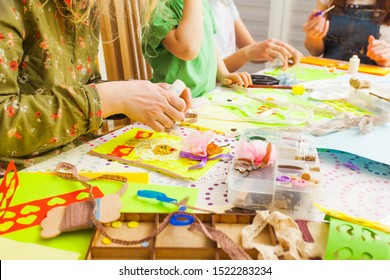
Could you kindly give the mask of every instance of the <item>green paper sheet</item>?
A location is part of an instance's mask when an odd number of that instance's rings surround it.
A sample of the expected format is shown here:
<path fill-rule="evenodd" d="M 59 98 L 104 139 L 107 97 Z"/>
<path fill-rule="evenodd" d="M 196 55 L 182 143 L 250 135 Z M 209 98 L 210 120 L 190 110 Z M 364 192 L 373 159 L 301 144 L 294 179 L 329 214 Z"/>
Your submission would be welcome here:
<path fill-rule="evenodd" d="M 297 80 L 301 82 L 304 81 L 311 81 L 329 79 L 335 79 L 339 76 L 344 74 L 344 72 L 331 73 L 325 68 L 319 69 L 313 68 L 309 68 L 305 66 L 296 65 L 284 71 L 280 68 L 277 68 L 271 71 L 268 71 L 264 73 L 270 75 L 275 76 L 275 77 L 284 72 L 290 74 L 295 74 Z"/>
<path fill-rule="evenodd" d="M 390 234 L 386 233 L 382 231 L 370 228 L 347 221 L 328 216 L 325 218 L 330 221 L 329 232 L 326 251 L 325 254 L 325 259 L 330 260 L 390 260 Z"/>
<path fill-rule="evenodd" d="M 2 237 L 8 238 L 15 241 L 26 242 L 25 250 L 29 250 L 34 247 L 29 246 L 31 243 L 64 251 L 62 256 L 60 251 L 56 251 L 52 258 L 61 259 L 74 258 L 75 254 L 79 255 L 78 259 L 85 259 L 95 229 L 88 229 L 79 231 L 63 233 L 52 239 L 44 239 L 40 238 L 41 226 L 34 226 L 29 228 L 24 229 L 2 235 Z M 53 196 L 64 194 L 85 188 L 80 183 L 59 178 L 53 174 L 41 173 L 32 173 L 18 172 L 20 185 L 17 189 L 10 206 L 16 205 Z M 139 199 L 135 195 L 138 189 L 149 189 L 163 192 L 168 196 L 178 199 L 179 201 L 189 195 L 188 205 L 195 205 L 197 199 L 198 189 L 181 187 L 169 186 L 152 185 L 144 183 L 129 183 L 129 188 L 121 198 L 123 206 L 122 212 L 140 212 L 165 213 L 178 210 L 176 206 L 151 200 Z M 96 185 L 105 194 L 116 193 L 122 185 L 122 183 L 107 181 L 94 181 L 92 185 Z M 26 256 L 33 256 L 33 252 L 26 252 Z M 146 176 L 141 176 L 141 181 L 145 181 Z"/>

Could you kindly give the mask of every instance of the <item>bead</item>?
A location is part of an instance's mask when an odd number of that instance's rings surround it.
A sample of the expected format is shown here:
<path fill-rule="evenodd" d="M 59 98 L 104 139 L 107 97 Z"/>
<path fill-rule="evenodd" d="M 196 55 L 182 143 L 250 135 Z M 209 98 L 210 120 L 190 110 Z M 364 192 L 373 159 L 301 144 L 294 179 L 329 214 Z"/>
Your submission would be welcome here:
<path fill-rule="evenodd" d="M 136 221 L 132 221 L 128 222 L 127 226 L 130 228 L 135 228 L 139 226 L 139 223 Z"/>
<path fill-rule="evenodd" d="M 301 175 L 301 179 L 308 181 L 309 181 L 311 177 L 310 174 L 306 173 L 304 173 Z"/>
<path fill-rule="evenodd" d="M 110 239 L 106 237 L 104 237 L 101 242 L 102 242 L 102 244 L 106 245 L 110 245 L 112 243 Z"/>
<path fill-rule="evenodd" d="M 295 95 L 300 95 L 304 94 L 305 90 L 305 87 L 304 86 L 300 84 L 295 84 L 297 85 L 293 85 L 292 88 L 292 94 Z"/>
<path fill-rule="evenodd" d="M 309 186 L 309 182 L 305 180 L 301 179 L 295 179 L 291 181 L 291 182 L 294 187 L 301 188 L 305 188 Z"/>
<path fill-rule="evenodd" d="M 115 221 L 111 223 L 111 227 L 116 228 L 120 228 L 122 226 L 122 222 L 120 221 Z"/>

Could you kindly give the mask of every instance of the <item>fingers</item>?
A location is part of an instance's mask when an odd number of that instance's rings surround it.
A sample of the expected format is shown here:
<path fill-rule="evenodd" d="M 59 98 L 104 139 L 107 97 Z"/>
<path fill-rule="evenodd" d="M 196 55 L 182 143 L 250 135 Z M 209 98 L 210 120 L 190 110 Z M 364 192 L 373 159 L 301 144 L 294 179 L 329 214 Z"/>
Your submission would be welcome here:
<path fill-rule="evenodd" d="M 188 88 L 186 88 L 181 94 L 180 96 L 184 101 L 186 105 L 184 112 L 187 112 L 190 108 L 192 105 L 192 99 L 191 90 Z"/>
<path fill-rule="evenodd" d="M 368 43 L 371 44 L 375 39 L 375 37 L 371 35 L 370 35 L 368 39 Z"/>
<path fill-rule="evenodd" d="M 285 69 L 289 66 L 289 61 L 294 58 L 294 53 L 297 52 L 295 49 L 286 43 L 282 41 L 276 40 L 272 40 L 271 38 L 271 42 L 268 47 L 269 48 L 268 53 L 267 60 L 272 62 L 275 58 L 280 60 L 283 64 L 282 68 Z"/>
<path fill-rule="evenodd" d="M 367 57 L 375 61 L 379 64 L 382 65 L 387 63 L 383 63 L 390 59 L 390 45 L 385 41 L 381 40 L 377 40 L 372 36 L 370 36 L 368 40 L 369 44 L 367 50 Z"/>
<path fill-rule="evenodd" d="M 303 29 L 306 34 L 309 38 L 316 39 L 321 39 L 326 36 L 327 33 L 329 29 L 329 21 L 325 18 L 321 16 L 319 16 L 314 18 L 310 21 L 305 24 Z"/>
<path fill-rule="evenodd" d="M 231 73 L 228 75 L 224 77 L 224 81 L 222 83 L 223 86 L 225 86 L 233 84 L 233 83 L 242 86 L 247 87 L 252 84 L 252 82 L 251 75 L 247 72 L 239 72 L 235 73 Z"/>

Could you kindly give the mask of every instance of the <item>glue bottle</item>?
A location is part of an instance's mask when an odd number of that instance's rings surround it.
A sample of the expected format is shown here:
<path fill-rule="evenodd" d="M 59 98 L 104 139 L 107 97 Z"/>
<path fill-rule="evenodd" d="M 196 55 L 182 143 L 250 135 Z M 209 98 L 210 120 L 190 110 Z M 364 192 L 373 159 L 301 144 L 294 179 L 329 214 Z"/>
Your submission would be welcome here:
<path fill-rule="evenodd" d="M 182 81 L 178 79 L 168 88 L 168 92 L 169 91 L 177 95 L 178 96 L 180 96 L 183 91 L 186 87 L 185 83 Z"/>
<path fill-rule="evenodd" d="M 360 60 L 357 55 L 353 55 L 350 59 L 349 61 L 349 65 L 348 70 L 349 74 L 354 75 L 356 75 L 358 72 L 359 68 Z"/>

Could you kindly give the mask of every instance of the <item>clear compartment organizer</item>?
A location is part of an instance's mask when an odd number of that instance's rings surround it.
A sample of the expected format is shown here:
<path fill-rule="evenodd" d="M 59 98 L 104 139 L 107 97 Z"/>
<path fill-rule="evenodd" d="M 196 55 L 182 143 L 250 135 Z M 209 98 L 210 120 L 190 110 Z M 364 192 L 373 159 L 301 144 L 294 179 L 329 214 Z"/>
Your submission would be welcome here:
<path fill-rule="evenodd" d="M 240 160 L 236 154 L 227 180 L 228 188 L 228 199 L 234 206 L 255 210 L 276 210 L 284 213 L 296 219 L 313 219 L 318 212 L 314 207 L 314 203 L 319 202 L 322 186 L 322 182 L 318 154 L 316 149 L 312 144 L 312 136 L 298 133 L 274 132 L 257 129 L 246 129 L 241 136 L 238 145 L 245 141 L 246 145 L 252 141 L 261 141 L 272 144 L 273 153 L 270 161 L 266 164 L 259 166 L 252 167 L 248 165 L 246 170 L 240 169 Z"/>

